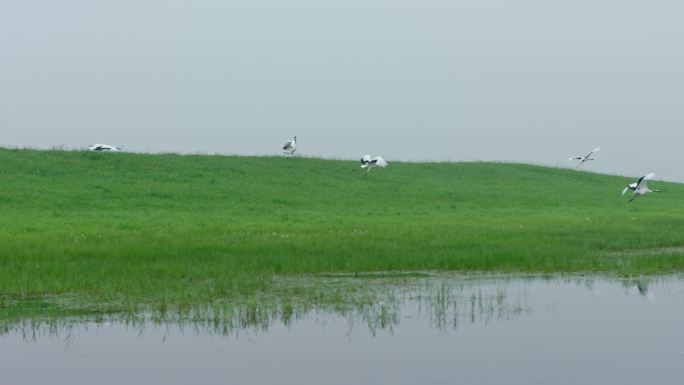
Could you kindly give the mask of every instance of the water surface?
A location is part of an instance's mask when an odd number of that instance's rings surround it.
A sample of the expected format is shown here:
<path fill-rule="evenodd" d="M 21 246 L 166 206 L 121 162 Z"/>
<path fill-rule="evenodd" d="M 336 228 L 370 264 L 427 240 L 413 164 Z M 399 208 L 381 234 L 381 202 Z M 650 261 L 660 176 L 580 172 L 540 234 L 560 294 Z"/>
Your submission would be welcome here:
<path fill-rule="evenodd" d="M 349 384 L 358 383 L 389 384 L 499 384 L 681 384 L 684 375 L 684 280 L 674 277 L 643 280 L 596 278 L 432 276 L 400 278 L 368 278 L 332 277 L 307 279 L 307 284 L 325 291 L 342 286 L 348 288 L 349 302 L 282 307 L 271 312 L 258 306 L 237 307 L 220 317 L 205 309 L 191 314 L 143 315 L 137 317 L 22 321 L 6 325 L 0 339 L 0 371 L 3 384 L 119 384 L 123 383 L 174 384 L 202 383 L 207 384 Z"/>

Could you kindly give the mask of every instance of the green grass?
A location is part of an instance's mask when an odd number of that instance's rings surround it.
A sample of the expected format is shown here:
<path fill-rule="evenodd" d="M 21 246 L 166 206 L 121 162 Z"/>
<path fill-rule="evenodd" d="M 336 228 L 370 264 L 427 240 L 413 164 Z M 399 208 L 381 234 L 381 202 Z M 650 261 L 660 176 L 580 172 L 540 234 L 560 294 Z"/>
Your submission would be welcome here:
<path fill-rule="evenodd" d="M 0 310 L 18 299 L 83 298 L 90 303 L 148 305 L 210 303 L 218 298 L 268 290 L 268 278 L 277 275 L 433 270 L 520 272 L 596 272 L 626 275 L 683 272 L 684 262 L 684 185 L 656 181 L 651 183 L 664 191 L 632 201 L 619 197 L 622 187 L 633 180 L 622 177 L 520 164 L 480 163 L 391 163 L 390 167 L 363 175 L 356 162 L 310 158 L 158 155 L 0 149 Z"/>

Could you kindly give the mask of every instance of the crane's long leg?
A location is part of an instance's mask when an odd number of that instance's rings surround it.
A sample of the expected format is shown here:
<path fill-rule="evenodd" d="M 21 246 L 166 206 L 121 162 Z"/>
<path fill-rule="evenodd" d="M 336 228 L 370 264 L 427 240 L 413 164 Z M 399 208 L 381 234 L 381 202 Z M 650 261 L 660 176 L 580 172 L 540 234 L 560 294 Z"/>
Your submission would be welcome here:
<path fill-rule="evenodd" d="M 639 196 L 641 194 L 636 194 L 628 201 L 631 202 Z"/>

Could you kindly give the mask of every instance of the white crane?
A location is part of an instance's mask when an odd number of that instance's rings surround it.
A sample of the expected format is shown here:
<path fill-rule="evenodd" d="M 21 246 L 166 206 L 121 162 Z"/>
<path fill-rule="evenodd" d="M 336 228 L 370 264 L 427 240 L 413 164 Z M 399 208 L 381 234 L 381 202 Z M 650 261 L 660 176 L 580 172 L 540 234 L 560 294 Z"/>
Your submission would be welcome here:
<path fill-rule="evenodd" d="M 96 151 L 100 152 L 105 151 L 121 151 L 121 148 L 118 148 L 110 145 L 102 144 L 95 144 L 90 146 L 87 148 L 91 151 Z"/>
<path fill-rule="evenodd" d="M 596 159 L 591 158 L 589 157 L 593 154 L 599 151 L 601 147 L 597 147 L 587 154 L 588 155 L 582 156 L 574 156 L 569 158 L 568 161 L 574 160 L 578 160 L 579 162 L 577 165 L 576 169 L 578 169 L 587 161 L 591 161 Z"/>
<path fill-rule="evenodd" d="M 661 192 L 657 189 L 653 190 L 649 189 L 648 184 L 647 186 L 647 181 L 655 177 L 655 173 L 650 173 L 641 177 L 636 183 L 632 183 L 628 185 L 623 189 L 622 193 L 623 197 L 628 190 L 633 190 L 634 196 L 628 201 L 630 202 L 637 198 L 638 196 L 646 194 L 652 192 Z"/>
<path fill-rule="evenodd" d="M 388 166 L 388 163 L 381 156 L 377 156 L 373 158 L 372 159 L 370 155 L 364 155 L 361 160 L 361 166 L 359 167 L 366 169 L 367 174 L 372 168 L 377 167 L 384 167 Z"/>
<path fill-rule="evenodd" d="M 298 137 L 294 136 L 294 139 L 285 143 L 282 147 L 283 153 L 293 156 L 295 151 L 296 151 L 296 146 L 297 138 Z"/>

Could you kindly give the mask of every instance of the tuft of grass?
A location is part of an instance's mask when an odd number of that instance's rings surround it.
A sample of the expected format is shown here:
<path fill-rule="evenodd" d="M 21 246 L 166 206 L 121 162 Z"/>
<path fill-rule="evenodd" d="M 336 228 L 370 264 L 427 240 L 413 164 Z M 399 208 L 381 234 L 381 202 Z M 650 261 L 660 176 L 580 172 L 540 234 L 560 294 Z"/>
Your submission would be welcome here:
<path fill-rule="evenodd" d="M 114 304 L 115 309 L 130 306 L 185 306 L 267 289 L 268 277 L 275 275 L 355 273 L 439 270 L 517 272 L 595 272 L 630 275 L 680 272 L 684 270 L 684 185 L 653 181 L 663 192 L 628 203 L 619 195 L 628 178 L 521 164 L 481 163 L 392 163 L 389 168 L 366 174 L 354 171 L 357 162 L 306 158 L 113 153 L 0 149 L 0 297 L 4 308 L 16 298 L 79 298 L 86 303 Z"/>

